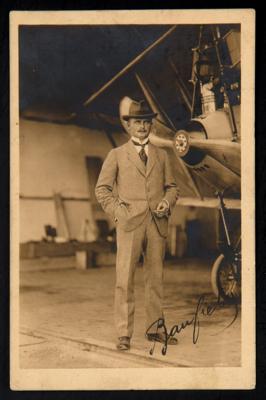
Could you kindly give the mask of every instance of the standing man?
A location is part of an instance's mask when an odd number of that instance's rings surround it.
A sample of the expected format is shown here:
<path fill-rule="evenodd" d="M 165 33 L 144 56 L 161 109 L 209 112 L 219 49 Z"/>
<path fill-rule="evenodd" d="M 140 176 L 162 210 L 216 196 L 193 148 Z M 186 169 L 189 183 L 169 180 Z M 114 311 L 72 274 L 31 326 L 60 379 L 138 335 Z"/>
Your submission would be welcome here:
<path fill-rule="evenodd" d="M 168 218 L 177 200 L 177 186 L 165 151 L 154 146 L 149 141 L 153 118 L 157 115 L 151 112 L 143 101 L 138 102 L 125 97 L 120 104 L 120 115 L 131 138 L 127 143 L 110 151 L 102 167 L 95 190 L 96 196 L 104 211 L 112 217 L 116 223 L 117 237 L 116 281 L 115 294 L 115 319 L 118 337 L 117 350 L 128 350 L 133 332 L 134 314 L 134 273 L 141 254 L 144 258 L 145 299 L 146 315 L 146 329 L 154 325 L 154 331 L 147 333 L 147 340 L 165 342 L 164 333 L 158 333 L 154 322 L 163 318 L 162 302 L 163 298 L 163 263 L 168 226 Z M 170 338 L 167 344 L 176 344 L 176 338 Z"/>

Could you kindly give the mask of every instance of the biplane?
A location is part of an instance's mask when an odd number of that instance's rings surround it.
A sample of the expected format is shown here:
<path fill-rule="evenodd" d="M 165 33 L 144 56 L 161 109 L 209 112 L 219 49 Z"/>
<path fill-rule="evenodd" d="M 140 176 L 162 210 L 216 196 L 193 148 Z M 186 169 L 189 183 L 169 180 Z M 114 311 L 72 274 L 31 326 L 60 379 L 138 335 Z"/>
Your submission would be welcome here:
<path fill-rule="evenodd" d="M 240 247 L 241 237 L 239 231 L 237 238 L 233 241 L 229 233 L 227 213 L 227 208 L 233 207 L 240 210 L 241 164 L 240 100 L 240 30 L 232 29 L 222 36 L 220 26 L 198 26 L 198 39 L 191 51 L 192 55 L 192 70 L 189 82 L 191 89 L 189 90 L 183 80 L 180 71 L 171 54 L 166 55 L 165 59 L 174 74 L 173 85 L 177 85 L 183 103 L 189 113 L 190 117 L 181 128 L 177 127 L 160 102 L 159 96 L 149 86 L 148 80 L 144 78 L 138 70 L 140 64 L 156 46 L 167 40 L 173 34 L 177 27 L 173 26 L 156 41 L 147 48 L 126 66 L 107 83 L 85 101 L 84 106 L 88 106 L 103 92 L 109 88 L 118 79 L 130 70 L 134 69 L 134 75 L 150 107 L 157 115 L 150 138 L 152 143 L 167 150 L 172 163 L 179 172 L 178 181 L 190 187 L 194 197 L 180 200 L 180 202 L 196 205 L 202 204 L 219 207 L 224 231 L 225 241 L 221 247 L 221 253 L 213 265 L 211 278 L 214 292 L 225 300 L 230 302 L 240 298 L 241 278 L 241 251 Z M 122 126 L 125 123 L 121 117 Z"/>
<path fill-rule="evenodd" d="M 124 65 L 118 68 L 119 62 L 116 63 L 115 55 L 122 43 L 123 32 L 127 27 L 117 27 L 113 32 L 110 26 L 100 28 L 95 35 L 95 46 L 102 46 L 102 54 L 112 54 L 113 74 L 109 79 L 91 82 L 91 94 L 76 111 L 68 117 L 69 121 L 85 118 L 88 112 L 101 118 L 103 125 L 116 127 L 124 124 L 123 120 L 112 116 L 111 103 L 117 110 L 120 99 L 124 96 L 145 98 L 150 107 L 157 115 L 150 138 L 152 143 L 166 150 L 176 173 L 176 177 L 181 194 L 178 204 L 205 207 L 214 207 L 219 208 L 224 239 L 220 245 L 220 254 L 213 265 L 211 279 L 215 294 L 229 302 L 239 301 L 241 294 L 241 224 L 240 220 L 241 198 L 241 129 L 240 124 L 241 82 L 240 45 L 240 25 L 181 25 L 169 26 L 165 25 L 145 27 L 160 33 L 159 37 L 152 41 L 143 36 L 142 28 L 131 27 L 132 34 L 128 36 L 128 53 L 132 54 L 131 48 L 134 40 L 145 44 L 142 49 Z M 228 210 L 239 210 L 239 222 L 237 227 L 231 228 Z M 108 76 L 106 64 L 99 56 L 96 67 L 103 72 L 102 76 Z M 112 34 L 116 39 L 116 47 L 111 48 L 104 44 L 103 37 L 108 43 L 108 37 Z M 117 145 L 109 133 L 110 129 L 105 129 L 113 146 Z M 92 69 L 90 77 L 96 76 Z M 135 49 L 142 47 L 135 44 Z"/>

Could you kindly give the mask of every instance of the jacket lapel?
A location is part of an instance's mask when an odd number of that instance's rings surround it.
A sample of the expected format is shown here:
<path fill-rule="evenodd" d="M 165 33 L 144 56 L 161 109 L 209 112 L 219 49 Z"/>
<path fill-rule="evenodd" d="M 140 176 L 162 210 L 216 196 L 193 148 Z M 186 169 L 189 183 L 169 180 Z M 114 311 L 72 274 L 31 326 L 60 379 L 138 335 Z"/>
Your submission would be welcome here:
<path fill-rule="evenodd" d="M 127 151 L 129 160 L 132 162 L 143 176 L 146 176 L 146 168 L 144 164 L 141 160 L 138 153 L 137 152 L 131 139 L 130 139 L 127 144 Z"/>
<path fill-rule="evenodd" d="M 155 163 L 157 155 L 155 146 L 150 143 L 149 142 L 148 149 L 148 159 L 146 169 L 146 175 L 147 177 L 150 173 Z"/>

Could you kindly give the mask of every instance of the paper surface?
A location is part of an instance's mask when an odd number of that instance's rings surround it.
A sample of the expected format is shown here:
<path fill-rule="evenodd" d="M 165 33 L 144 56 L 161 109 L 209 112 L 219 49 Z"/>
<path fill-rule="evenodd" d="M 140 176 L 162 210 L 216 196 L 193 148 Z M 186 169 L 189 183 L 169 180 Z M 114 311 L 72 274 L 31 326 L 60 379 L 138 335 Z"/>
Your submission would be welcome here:
<path fill-rule="evenodd" d="M 223 10 L 190 10 L 102 11 L 10 12 L 10 65 L 11 87 L 10 105 L 11 113 L 11 297 L 11 334 L 10 341 L 11 363 L 11 387 L 15 390 L 95 390 L 138 389 L 249 389 L 255 386 L 255 208 L 254 175 L 255 171 L 254 148 L 254 88 L 255 54 L 255 10 L 225 9 Z M 193 367 L 121 368 L 85 368 L 53 369 L 49 368 L 39 369 L 25 369 L 20 367 L 19 351 L 20 311 L 20 297 L 19 286 L 20 280 L 19 241 L 20 218 L 19 199 L 20 187 L 19 122 L 19 27 L 30 25 L 62 26 L 91 25 L 117 25 L 144 24 L 167 25 L 168 30 L 174 24 L 234 24 L 241 24 L 241 128 L 241 168 L 242 172 L 241 183 L 242 250 L 242 288 L 241 321 L 241 365 L 237 367 L 221 366 L 199 367 L 196 360 Z M 180 343 L 180 358 L 185 357 Z"/>

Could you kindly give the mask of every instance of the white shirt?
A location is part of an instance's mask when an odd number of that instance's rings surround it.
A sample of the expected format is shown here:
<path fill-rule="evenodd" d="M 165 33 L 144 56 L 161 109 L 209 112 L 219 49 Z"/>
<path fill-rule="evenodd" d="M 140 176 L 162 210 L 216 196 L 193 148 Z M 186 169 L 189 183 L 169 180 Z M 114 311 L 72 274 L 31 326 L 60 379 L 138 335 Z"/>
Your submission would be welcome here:
<path fill-rule="evenodd" d="M 146 140 L 140 141 L 140 139 L 136 137 L 132 137 L 131 140 L 141 144 L 145 144 L 144 150 L 147 156 L 148 156 L 148 143 L 149 139 L 148 138 L 144 139 Z M 138 153 L 141 151 L 142 147 L 140 146 L 134 146 Z"/>

